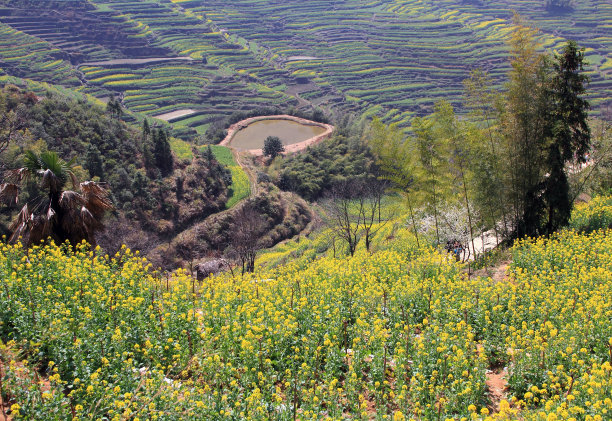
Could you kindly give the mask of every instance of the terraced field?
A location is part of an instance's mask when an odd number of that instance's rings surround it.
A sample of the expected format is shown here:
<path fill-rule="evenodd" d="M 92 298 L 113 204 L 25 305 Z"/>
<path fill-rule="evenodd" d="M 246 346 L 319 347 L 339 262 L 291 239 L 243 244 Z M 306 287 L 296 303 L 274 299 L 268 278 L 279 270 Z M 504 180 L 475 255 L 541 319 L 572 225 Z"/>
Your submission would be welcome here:
<path fill-rule="evenodd" d="M 542 30 L 541 40 L 545 48 L 556 49 L 565 41 L 564 37 L 575 39 L 586 47 L 594 90 L 592 102 L 596 107 L 612 97 L 612 36 L 612 5 L 598 0 L 580 2 L 574 11 L 563 14 L 547 12 L 542 2 L 515 1 L 465 2 L 458 0 L 335 1 L 332 7 L 328 1 L 277 1 L 243 0 L 228 2 L 217 0 L 186 0 L 180 2 L 181 7 L 206 16 L 227 33 L 265 49 L 290 69 L 294 75 L 307 76 L 322 84 L 329 83 L 368 109 L 374 109 L 392 121 L 403 122 L 413 114 L 428 112 L 433 102 L 442 96 L 458 102 L 462 89 L 461 82 L 472 68 L 480 67 L 489 71 L 498 84 L 507 70 L 505 40 L 511 28 L 512 9 L 516 9 Z M 295 56 L 309 56 L 307 60 L 288 60 Z"/>
<path fill-rule="evenodd" d="M 178 134 L 188 137 L 204 132 L 211 122 L 235 112 L 273 105 L 286 108 L 313 105 L 331 110 L 378 114 L 387 121 L 407 125 L 411 117 L 430 112 L 434 102 L 443 97 L 458 105 L 462 94 L 462 82 L 471 69 L 479 67 L 489 71 L 495 82 L 500 85 L 507 70 L 505 39 L 512 28 L 513 8 L 542 30 L 541 39 L 544 48 L 555 50 L 569 37 L 587 47 L 594 113 L 612 104 L 612 6 L 605 0 L 580 0 L 573 10 L 546 10 L 543 2 L 516 0 L 491 0 L 486 2 L 453 0 L 315 0 L 304 2 L 293 0 L 118 0 L 60 1 L 20 0 L 0 0 L 0 68 L 8 75 L 59 84 L 102 98 L 115 94 L 130 110 L 154 117 L 187 109 L 194 112 L 172 120 Z"/>

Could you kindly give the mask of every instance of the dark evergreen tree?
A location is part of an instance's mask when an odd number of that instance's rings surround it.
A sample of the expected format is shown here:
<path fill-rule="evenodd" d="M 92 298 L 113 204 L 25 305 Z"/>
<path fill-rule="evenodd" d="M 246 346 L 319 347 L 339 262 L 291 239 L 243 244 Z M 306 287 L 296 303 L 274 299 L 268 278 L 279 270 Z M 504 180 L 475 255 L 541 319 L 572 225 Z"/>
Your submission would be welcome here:
<path fill-rule="evenodd" d="M 160 171 L 163 177 L 172 173 L 173 165 L 173 159 L 167 133 L 163 129 L 159 129 L 154 133 L 153 140 L 153 153 L 155 160 L 155 164 Z"/>
<path fill-rule="evenodd" d="M 111 95 L 107 104 L 106 110 L 114 117 L 119 117 L 123 114 L 123 110 L 120 101 L 116 99 L 114 95 Z"/>
<path fill-rule="evenodd" d="M 548 177 L 545 182 L 545 198 L 548 212 L 545 230 L 549 234 L 569 222 L 572 206 L 569 189 L 569 183 L 565 171 L 565 167 L 568 162 L 575 160 L 579 163 L 585 162 L 585 157 L 591 146 L 591 135 L 588 123 L 588 116 L 589 102 L 583 98 L 589 78 L 582 73 L 584 65 L 584 50 L 579 49 L 574 41 L 569 41 L 565 47 L 561 56 L 555 56 L 554 75 L 552 79 L 548 103 L 553 106 L 549 120 L 551 141 L 547 157 Z"/>
<path fill-rule="evenodd" d="M 216 160 L 214 154 L 210 145 L 209 144 L 204 155 L 209 164 Z"/>
<path fill-rule="evenodd" d="M 584 49 L 579 49 L 574 41 L 568 41 L 561 56 L 557 56 L 554 65 L 555 73 L 552 84 L 552 89 L 556 104 L 555 121 L 555 139 L 561 150 L 563 160 L 568 161 L 575 158 L 580 162 L 585 162 L 585 154 L 589 152 L 591 145 L 591 133 L 588 124 L 588 111 L 590 106 L 587 100 L 583 98 L 588 82 L 588 76 L 582 73 L 584 69 Z"/>
<path fill-rule="evenodd" d="M 142 138 L 143 144 L 146 144 L 149 136 L 150 136 L 151 132 L 150 126 L 147 119 L 146 118 L 143 122 L 142 129 Z"/>
<path fill-rule="evenodd" d="M 96 177 L 103 178 L 104 173 L 103 166 L 103 159 L 99 150 L 95 145 L 90 144 L 87 148 L 85 168 L 89 171 L 90 177 Z"/>

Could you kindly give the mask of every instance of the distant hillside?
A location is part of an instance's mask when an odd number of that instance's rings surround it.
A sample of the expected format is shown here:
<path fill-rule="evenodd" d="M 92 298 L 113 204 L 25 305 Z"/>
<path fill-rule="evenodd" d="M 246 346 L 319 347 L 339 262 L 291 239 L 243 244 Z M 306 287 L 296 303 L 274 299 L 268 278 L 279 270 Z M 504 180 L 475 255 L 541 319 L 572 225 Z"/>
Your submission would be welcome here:
<path fill-rule="evenodd" d="M 0 88 L 0 122 L 11 121 L 10 127 L 0 126 L 0 136 L 4 141 L 12 131 L 9 147 L 0 154 L 0 183 L 4 182 L 4 171 L 22 167 L 25 150 L 57 152 L 66 161 L 75 159 L 77 179 L 82 180 L 93 179 L 108 187 L 115 211 L 104 220 L 107 229 L 98 238 L 98 243 L 112 255 L 125 244 L 149 257 L 154 265 L 169 269 L 228 253 L 235 241 L 233 229 L 245 208 L 252 210 L 262 221 L 257 233 L 264 247 L 270 247 L 301 232 L 311 220 L 312 215 L 307 204 L 294 194 L 281 192 L 270 184 L 262 184 L 258 195 L 251 191 L 252 181 L 227 147 L 195 146 L 179 139 L 169 138 L 165 127 L 151 127 L 149 132 L 126 123 L 116 114 L 81 99 L 70 99 L 53 89 L 41 97 L 11 85 Z M 21 207 L 14 204 L 6 207 L 3 203 L 0 209 L 0 235 L 9 235 L 9 225 Z M 42 195 L 33 182 L 25 186 L 22 197 L 32 210 L 36 208 Z M 158 145 L 167 142 L 167 151 Z"/>
<path fill-rule="evenodd" d="M 129 0 L 118 2 L 108 0 L 70 1 L 0 0 L 0 68 L 7 74 L 66 85 L 103 98 L 115 93 L 131 111 L 173 119 L 168 113 L 178 112 L 173 121 L 179 135 L 186 137 L 205 133 L 211 124 L 237 111 L 248 111 L 265 106 L 294 107 L 322 107 L 335 112 L 362 112 L 381 115 L 385 121 L 406 125 L 411 117 L 430 113 L 434 101 L 444 98 L 458 106 L 463 89 L 461 82 L 473 68 L 484 68 L 499 85 L 507 69 L 505 40 L 512 26 L 513 9 L 542 30 L 541 42 L 546 49 L 556 49 L 569 37 L 586 47 L 594 113 L 609 105 L 612 94 L 612 7 L 606 0 L 588 0 L 571 2 L 499 0 L 486 1 L 436 0 L 354 0 L 328 1 L 196 0 L 174 2 L 163 0 Z"/>

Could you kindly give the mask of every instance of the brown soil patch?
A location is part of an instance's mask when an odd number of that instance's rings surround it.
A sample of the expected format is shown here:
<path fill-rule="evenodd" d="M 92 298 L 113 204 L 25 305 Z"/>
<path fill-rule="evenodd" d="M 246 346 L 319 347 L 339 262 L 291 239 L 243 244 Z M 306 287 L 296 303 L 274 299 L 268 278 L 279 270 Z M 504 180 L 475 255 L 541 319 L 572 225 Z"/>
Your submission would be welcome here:
<path fill-rule="evenodd" d="M 497 283 L 502 282 L 513 282 L 512 278 L 506 274 L 509 267 L 510 261 L 506 261 L 500 263 L 493 267 L 484 268 L 476 270 L 471 273 L 471 276 L 480 277 L 490 277 L 493 281 Z"/>
<path fill-rule="evenodd" d="M 509 262 L 504 262 L 494 268 L 493 273 L 491 277 L 495 282 L 501 282 L 508 281 L 509 279 L 506 272 L 509 267 Z"/>
<path fill-rule="evenodd" d="M 488 389 L 489 398 L 489 402 L 488 409 L 493 413 L 499 412 L 499 405 L 502 400 L 507 399 L 507 384 L 505 377 L 507 374 L 506 370 L 496 371 L 488 372 L 486 376 L 487 376 L 486 384 Z"/>
<path fill-rule="evenodd" d="M 12 420 L 12 417 L 10 415 L 6 415 L 6 411 L 7 413 L 9 409 L 9 405 L 4 403 L 4 402 L 1 396 L 0 397 L 0 404 L 3 409 L 3 410 L 0 411 L 0 421 L 8 421 Z"/>

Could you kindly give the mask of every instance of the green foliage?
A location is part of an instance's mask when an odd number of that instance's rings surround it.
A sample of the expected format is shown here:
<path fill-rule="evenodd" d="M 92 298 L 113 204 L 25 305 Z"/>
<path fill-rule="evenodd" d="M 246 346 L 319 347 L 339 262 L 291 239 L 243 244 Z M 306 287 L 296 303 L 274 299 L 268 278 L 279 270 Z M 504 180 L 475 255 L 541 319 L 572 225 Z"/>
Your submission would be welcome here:
<path fill-rule="evenodd" d="M 181 139 L 175 138 L 170 138 L 169 142 L 171 150 L 176 156 L 180 161 L 191 161 L 193 158 L 192 145 L 185 141 Z"/>
<path fill-rule="evenodd" d="M 173 157 L 168 139 L 168 134 L 164 129 L 159 129 L 153 132 L 153 155 L 156 167 L 161 171 L 162 176 L 167 176 L 173 171 Z"/>
<path fill-rule="evenodd" d="M 582 164 L 586 161 L 586 155 L 591 147 L 591 132 L 588 123 L 588 116 L 589 102 L 584 98 L 588 78 L 584 73 L 584 50 L 579 50 L 575 42 L 570 41 L 564 48 L 561 56 L 555 56 L 556 61 L 553 66 L 554 71 L 550 85 L 550 92 L 547 96 L 548 102 L 552 103 L 548 123 L 551 127 L 550 134 L 552 141 L 548 148 L 548 153 L 546 163 L 548 177 L 545 182 L 544 193 L 548 214 L 545 231 L 551 233 L 560 227 L 567 225 L 571 215 L 572 203 L 568 178 L 565 169 L 566 165 L 571 162 Z"/>
<path fill-rule="evenodd" d="M 299 154 L 289 156 L 282 159 L 277 159 L 270 168 L 269 172 L 273 182 L 283 190 L 295 192 L 304 198 L 313 201 L 319 198 L 328 190 L 336 184 L 347 179 L 364 177 L 370 175 L 375 171 L 374 160 L 367 145 L 359 139 L 351 139 L 341 136 L 336 136 L 331 139 L 310 147 Z"/>
<path fill-rule="evenodd" d="M 250 195 L 250 181 L 248 176 L 245 172 L 236 162 L 231 150 L 229 148 L 222 146 L 212 145 L 207 147 L 212 151 L 216 160 L 230 170 L 232 178 L 231 187 L 228 192 L 229 198 L 226 204 L 226 208 L 230 209 Z"/>
<path fill-rule="evenodd" d="M 284 146 L 279 138 L 275 136 L 269 136 L 264 140 L 263 155 L 267 156 L 273 159 L 280 154 L 285 151 Z"/>
<path fill-rule="evenodd" d="M 85 168 L 89 171 L 90 177 L 104 178 L 104 162 L 100 152 L 95 145 L 89 145 L 87 148 L 86 157 Z"/>
<path fill-rule="evenodd" d="M 114 118 L 116 118 L 120 117 L 123 113 L 123 109 L 120 101 L 115 98 L 112 94 L 108 102 L 106 107 L 106 111 L 111 114 Z"/>
<path fill-rule="evenodd" d="M 177 143 L 180 159 L 176 166 L 177 173 L 173 172 L 174 162 L 166 132 L 161 128 L 146 129 L 148 122 L 139 130 L 118 119 L 113 118 L 100 107 L 81 100 L 71 100 L 56 93 L 37 99 L 35 95 L 8 86 L 0 92 L 0 112 L 14 115 L 19 124 L 9 146 L 0 156 L 0 162 L 6 170 L 22 167 L 26 158 L 25 149 L 32 149 L 40 153 L 48 149 L 56 151 L 62 159 L 83 165 L 84 169 L 77 165 L 72 169 L 79 178 L 95 177 L 107 186 L 119 218 L 108 220 L 109 230 L 100 238 L 100 244 L 109 249 L 120 247 L 119 239 L 113 239 L 113 226 L 125 218 L 131 222 L 122 228 L 123 241 L 131 242 L 130 238 L 146 249 L 157 243 L 156 235 L 161 234 L 171 236 L 191 223 L 223 208 L 228 198 L 228 188 L 231 181 L 230 172 L 215 161 L 210 162 L 185 156 L 185 143 Z M 9 234 L 8 225 L 18 210 L 13 206 L 1 208 L 1 221 L 3 234 Z M 40 194 L 27 184 L 22 194 L 26 202 Z M 177 200 L 181 187 L 188 191 L 181 200 Z"/>
<path fill-rule="evenodd" d="M 231 173 L 232 184 L 229 190 L 230 197 L 226 204 L 227 209 L 233 208 L 237 204 L 241 202 L 241 201 L 249 196 L 250 192 L 250 182 L 248 177 L 246 173 L 238 165 L 233 165 L 228 167 Z"/>

